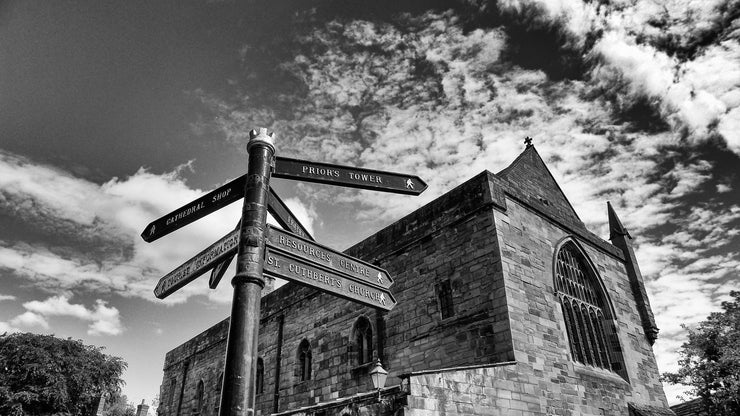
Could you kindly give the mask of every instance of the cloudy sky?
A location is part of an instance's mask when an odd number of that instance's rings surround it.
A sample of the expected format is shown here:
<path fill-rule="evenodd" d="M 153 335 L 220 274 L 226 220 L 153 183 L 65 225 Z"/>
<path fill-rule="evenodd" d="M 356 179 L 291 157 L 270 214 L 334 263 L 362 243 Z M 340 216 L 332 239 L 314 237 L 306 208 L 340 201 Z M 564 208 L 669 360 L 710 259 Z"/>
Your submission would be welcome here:
<path fill-rule="evenodd" d="M 260 126 L 275 131 L 279 155 L 417 174 L 430 184 L 421 197 L 398 196 L 273 180 L 273 185 L 319 241 L 342 250 L 480 172 L 503 170 L 523 149 L 522 139 L 528 134 L 585 223 L 598 234 L 608 238 L 606 200 L 611 201 L 639 247 L 637 253 L 661 332 L 655 351 L 662 371 L 676 369 L 676 351 L 684 339 L 681 323 L 691 325 L 707 317 L 738 283 L 740 264 L 740 0 L 650 0 L 350 1 L 346 0 L 220 1 L 5 1 L 0 6 L 0 329 L 52 333 L 102 346 L 129 362 L 124 393 L 133 401 L 150 400 L 158 393 L 164 353 L 228 315 L 231 294 L 228 283 L 210 291 L 204 277 L 162 302 L 151 295 L 159 278 L 235 227 L 240 208 L 237 203 L 153 243 L 144 243 L 138 235 L 147 223 L 245 172 L 247 131 Z M 682 389 L 665 386 L 670 403 Z"/>

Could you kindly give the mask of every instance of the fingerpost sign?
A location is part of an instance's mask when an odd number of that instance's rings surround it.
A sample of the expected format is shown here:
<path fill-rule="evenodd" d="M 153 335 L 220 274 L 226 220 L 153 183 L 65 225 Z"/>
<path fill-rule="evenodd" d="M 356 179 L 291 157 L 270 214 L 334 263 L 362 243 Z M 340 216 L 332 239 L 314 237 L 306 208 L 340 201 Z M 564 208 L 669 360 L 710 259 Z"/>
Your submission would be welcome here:
<path fill-rule="evenodd" d="M 317 243 L 269 185 L 271 177 L 418 196 L 428 185 L 417 176 L 362 168 L 276 157 L 273 135 L 264 130 L 251 131 L 247 149 L 249 156 L 247 173 L 154 221 L 147 225 L 141 235 L 145 241 L 152 242 L 239 199 L 244 198 L 240 222 L 236 229 L 160 279 L 154 291 L 156 297 L 163 299 L 212 268 L 209 286 L 215 288 L 232 259 L 236 256 L 236 272 L 232 281 L 233 295 L 219 412 L 220 416 L 250 416 L 255 414 L 255 381 L 261 292 L 265 285 L 264 275 L 281 278 L 323 291 L 363 305 L 388 311 L 398 303 L 389 289 L 395 282 L 384 269 Z M 268 210 L 287 231 L 266 225 Z"/>

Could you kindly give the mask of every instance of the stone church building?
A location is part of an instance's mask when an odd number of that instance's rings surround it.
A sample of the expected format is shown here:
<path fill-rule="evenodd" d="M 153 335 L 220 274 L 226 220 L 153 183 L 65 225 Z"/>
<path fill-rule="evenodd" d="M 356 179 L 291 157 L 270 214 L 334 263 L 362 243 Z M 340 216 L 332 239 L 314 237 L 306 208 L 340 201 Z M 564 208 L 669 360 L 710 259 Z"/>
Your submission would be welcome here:
<path fill-rule="evenodd" d="M 347 250 L 347 254 L 385 268 L 396 281 L 391 290 L 399 304 L 387 313 L 290 282 L 262 297 L 257 370 L 257 414 L 316 416 L 393 415 L 418 416 L 445 415 L 671 415 L 660 379 L 652 347 L 658 333 L 629 235 L 609 204 L 605 213 L 609 217 L 611 243 L 587 230 L 534 147 L 530 143 L 511 165 L 497 174 L 484 171 L 444 195 Z M 169 352 L 165 359 L 158 414 L 162 416 L 217 416 L 228 327 L 226 319 Z M 377 359 L 389 373 L 385 388 L 375 391 L 368 373 Z"/>

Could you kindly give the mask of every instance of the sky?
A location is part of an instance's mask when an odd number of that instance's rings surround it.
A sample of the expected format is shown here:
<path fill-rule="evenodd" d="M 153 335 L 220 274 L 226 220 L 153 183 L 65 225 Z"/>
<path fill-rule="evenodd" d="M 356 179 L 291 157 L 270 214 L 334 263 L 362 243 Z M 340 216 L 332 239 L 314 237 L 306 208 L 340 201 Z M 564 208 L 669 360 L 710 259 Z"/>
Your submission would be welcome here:
<path fill-rule="evenodd" d="M 228 283 L 210 291 L 204 276 L 162 301 L 152 295 L 158 279 L 234 228 L 241 209 L 238 202 L 150 244 L 138 237 L 148 223 L 246 172 L 248 130 L 264 127 L 274 132 L 278 155 L 418 175 L 430 185 L 420 197 L 399 196 L 273 179 L 272 185 L 319 242 L 340 250 L 351 246 L 482 171 L 499 172 L 515 159 L 529 136 L 581 218 L 594 233 L 608 239 L 606 201 L 610 201 L 632 236 L 660 333 L 654 349 L 661 372 L 677 369 L 677 352 L 686 337 L 681 326 L 699 323 L 738 287 L 740 251 L 740 0 L 621 0 L 377 1 L 329 0 L 219 1 L 7 1 L 0 3 L 0 331 L 30 331 L 80 339 L 128 361 L 124 392 L 132 402 L 151 401 L 159 391 L 165 353 L 228 315 L 232 295 Z M 665 385 L 669 403 L 677 403 L 683 387 Z"/>

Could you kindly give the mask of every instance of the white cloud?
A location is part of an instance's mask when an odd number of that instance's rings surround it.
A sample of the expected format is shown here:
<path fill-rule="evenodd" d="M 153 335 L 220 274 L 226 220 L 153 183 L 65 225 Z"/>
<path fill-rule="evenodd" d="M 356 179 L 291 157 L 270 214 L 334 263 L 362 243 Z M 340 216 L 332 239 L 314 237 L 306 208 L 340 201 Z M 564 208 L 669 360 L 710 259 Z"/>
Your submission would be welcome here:
<path fill-rule="evenodd" d="M 732 189 L 733 188 L 729 185 L 720 183 L 719 185 L 718 183 L 716 189 L 718 193 L 726 193 L 731 191 Z"/>
<path fill-rule="evenodd" d="M 0 294 L 0 301 L 11 300 L 15 300 L 16 298 L 15 296 L 11 295 L 6 295 Z"/>
<path fill-rule="evenodd" d="M 124 329 L 121 323 L 119 310 L 114 307 L 108 307 L 105 301 L 98 299 L 93 308 L 89 309 L 81 304 L 71 304 L 69 295 L 60 295 L 48 298 L 43 301 L 31 301 L 23 304 L 27 311 L 13 319 L 11 323 L 17 326 L 38 326 L 48 330 L 49 326 L 47 321 L 49 318 L 66 316 L 89 322 L 87 334 L 92 335 L 120 335 Z"/>
<path fill-rule="evenodd" d="M 239 217 L 239 204 L 233 204 L 151 244 L 145 243 L 138 235 L 147 223 L 201 196 L 205 191 L 189 188 L 178 176 L 177 171 L 158 175 L 142 169 L 126 179 L 114 178 L 100 186 L 48 165 L 37 164 L 25 158 L 0 151 L 0 207 L 7 209 L 31 224 L 55 235 L 76 240 L 92 249 L 77 252 L 53 246 L 16 242 L 0 241 L 0 269 L 6 269 L 25 279 L 43 283 L 40 287 L 51 292 L 85 289 L 101 293 L 115 292 L 124 296 L 135 296 L 155 301 L 152 291 L 159 278 L 230 231 Z M 195 294 L 205 294 L 186 286 L 165 302 L 169 304 L 180 302 Z"/>
<path fill-rule="evenodd" d="M 28 311 L 11 320 L 11 324 L 18 327 L 39 327 L 43 329 L 48 329 L 49 325 L 46 319 L 42 315 L 29 311 Z"/>

